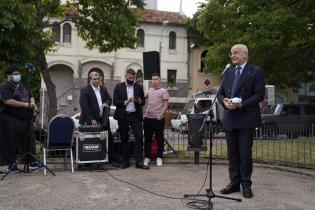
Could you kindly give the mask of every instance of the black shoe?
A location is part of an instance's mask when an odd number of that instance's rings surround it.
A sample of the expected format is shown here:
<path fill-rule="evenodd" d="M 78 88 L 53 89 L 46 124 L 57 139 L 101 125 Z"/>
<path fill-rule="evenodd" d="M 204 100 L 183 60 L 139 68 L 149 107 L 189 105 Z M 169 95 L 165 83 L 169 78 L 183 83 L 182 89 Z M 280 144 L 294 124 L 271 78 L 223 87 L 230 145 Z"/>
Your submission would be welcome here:
<path fill-rule="evenodd" d="M 35 162 L 31 162 L 29 165 L 29 169 L 33 170 L 38 169 L 43 167 L 43 164 L 39 163 L 41 162 L 33 161 Z"/>
<path fill-rule="evenodd" d="M 23 170 L 21 170 L 17 167 L 17 163 L 16 162 L 12 162 L 8 167 L 8 169 L 10 172 L 11 173 L 19 173 Z"/>
<path fill-rule="evenodd" d="M 248 188 L 243 188 L 243 197 L 246 198 L 252 198 L 253 196 L 253 194 L 251 188 L 247 187 Z"/>
<path fill-rule="evenodd" d="M 144 169 L 148 169 L 151 167 L 147 166 L 146 166 L 142 163 L 144 162 L 140 162 L 136 164 L 136 168 Z"/>
<path fill-rule="evenodd" d="M 124 169 L 130 167 L 130 163 L 128 162 L 123 162 L 120 167 L 122 169 Z"/>
<path fill-rule="evenodd" d="M 223 194 L 230 194 L 236 192 L 240 192 L 240 186 L 234 186 L 231 184 L 228 185 L 224 188 L 220 190 L 220 193 Z"/>
<path fill-rule="evenodd" d="M 6 174 L 2 171 L 0 171 L 0 176 L 4 176 Z"/>

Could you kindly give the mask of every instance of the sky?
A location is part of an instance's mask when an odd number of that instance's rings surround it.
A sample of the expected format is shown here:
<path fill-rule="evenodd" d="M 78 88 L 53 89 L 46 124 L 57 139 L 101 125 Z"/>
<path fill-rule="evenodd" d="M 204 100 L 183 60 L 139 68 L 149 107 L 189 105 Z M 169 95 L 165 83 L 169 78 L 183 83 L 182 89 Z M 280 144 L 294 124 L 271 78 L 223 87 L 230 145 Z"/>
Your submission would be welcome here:
<path fill-rule="evenodd" d="M 181 0 L 158 0 L 158 10 L 169 11 L 177 12 L 180 11 L 180 4 Z M 199 4 L 199 2 L 206 2 L 206 0 L 182 0 L 182 9 L 185 15 L 189 16 L 187 17 L 192 17 L 192 16 L 197 10 L 197 8 Z"/>
<path fill-rule="evenodd" d="M 179 12 L 180 10 L 180 2 L 182 1 L 182 9 L 185 15 L 189 16 L 187 17 L 192 17 L 192 16 L 197 10 L 197 9 L 199 2 L 206 2 L 207 0 L 158 0 L 158 6 L 157 4 L 158 10 L 168 11 Z M 62 3 L 64 3 L 67 1 L 65 0 L 61 0 Z"/>

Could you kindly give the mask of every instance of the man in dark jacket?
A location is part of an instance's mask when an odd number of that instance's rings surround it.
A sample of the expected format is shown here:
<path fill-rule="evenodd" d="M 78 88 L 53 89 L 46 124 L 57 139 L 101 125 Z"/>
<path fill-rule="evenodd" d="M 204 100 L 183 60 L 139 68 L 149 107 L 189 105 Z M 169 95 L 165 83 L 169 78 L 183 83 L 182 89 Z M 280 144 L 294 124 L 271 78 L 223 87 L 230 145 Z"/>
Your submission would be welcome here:
<path fill-rule="evenodd" d="M 80 102 L 81 112 L 79 124 L 84 125 L 95 125 L 99 124 L 104 128 L 109 128 L 109 122 L 108 115 L 111 103 L 112 103 L 112 99 L 107 90 L 105 86 L 99 85 L 100 76 L 98 72 L 93 71 L 88 74 L 90 83 L 84 87 L 80 91 Z"/>
<path fill-rule="evenodd" d="M 223 76 L 222 83 L 218 96 L 218 100 L 225 109 L 224 114 L 223 125 L 226 135 L 229 165 L 230 184 L 219 192 L 223 194 L 228 194 L 240 191 L 240 185 L 242 185 L 243 195 L 246 198 L 251 198 L 253 195 L 251 188 L 252 183 L 251 178 L 253 164 L 252 163 L 252 146 L 253 142 L 254 128 L 261 126 L 261 117 L 259 103 L 264 99 L 265 87 L 263 73 L 261 69 L 248 63 L 248 50 L 246 46 L 242 44 L 236 44 L 231 49 L 231 60 L 235 67 L 228 69 Z"/>
<path fill-rule="evenodd" d="M 128 134 L 129 132 L 129 127 L 131 127 L 133 131 L 135 138 L 135 150 L 136 168 L 149 169 L 149 167 L 144 165 L 142 161 L 143 145 L 143 130 L 142 126 L 143 116 L 143 106 L 145 103 L 144 91 L 142 86 L 134 82 L 135 78 L 135 71 L 129 68 L 126 73 L 126 81 L 118 84 L 116 86 L 113 93 L 113 102 L 116 107 L 114 115 L 114 119 L 118 121 L 120 136 L 122 142 L 123 158 L 123 162 L 121 168 L 128 168 L 130 165 L 129 160 L 130 156 L 129 145 L 129 138 Z"/>

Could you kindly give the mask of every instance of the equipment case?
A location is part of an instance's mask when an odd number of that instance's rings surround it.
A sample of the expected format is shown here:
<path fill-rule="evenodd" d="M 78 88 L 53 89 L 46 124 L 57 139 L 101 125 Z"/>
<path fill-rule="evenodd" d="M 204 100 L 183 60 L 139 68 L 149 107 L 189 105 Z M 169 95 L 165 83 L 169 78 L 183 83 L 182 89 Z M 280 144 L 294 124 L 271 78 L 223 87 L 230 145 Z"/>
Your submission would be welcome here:
<path fill-rule="evenodd" d="M 108 157 L 107 153 L 108 149 L 108 131 L 104 131 L 100 132 L 79 132 L 75 134 L 76 144 L 76 164 L 91 163 L 101 163 L 108 162 Z"/>

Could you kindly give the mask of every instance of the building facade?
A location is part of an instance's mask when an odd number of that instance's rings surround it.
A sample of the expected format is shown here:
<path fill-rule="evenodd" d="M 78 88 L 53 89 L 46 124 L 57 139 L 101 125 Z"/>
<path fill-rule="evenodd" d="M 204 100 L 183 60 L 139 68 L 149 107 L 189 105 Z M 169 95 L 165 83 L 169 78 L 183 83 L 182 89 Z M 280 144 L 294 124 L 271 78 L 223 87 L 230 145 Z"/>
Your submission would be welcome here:
<path fill-rule="evenodd" d="M 160 11 L 148 9 L 142 10 L 132 9 L 140 15 L 139 25 L 135 32 L 139 41 L 135 45 L 135 49 L 120 49 L 115 52 L 101 54 L 97 49 L 89 50 L 85 48 L 85 42 L 79 37 L 74 23 L 70 22 L 65 22 L 53 29 L 55 36 L 56 47 L 54 51 L 47 53 L 46 56 L 49 71 L 56 88 L 58 108 L 58 113 L 63 113 L 72 115 L 80 111 L 79 102 L 79 96 L 80 88 L 86 85 L 88 81 L 88 72 L 93 69 L 99 71 L 104 80 L 105 85 L 111 95 L 116 84 L 124 80 L 125 72 L 129 67 L 140 73 L 144 74 L 143 61 L 143 53 L 149 51 L 156 51 L 161 52 L 160 59 L 162 85 L 168 88 L 170 95 L 170 106 L 177 106 L 182 107 L 186 103 L 189 86 L 188 81 L 188 46 L 187 31 L 184 22 L 185 17 L 181 13 Z M 144 81 L 145 90 L 151 85 L 149 81 Z M 46 87 L 42 79 L 42 93 L 45 93 Z M 52 22 L 60 20 L 52 19 Z M 42 99 L 43 101 L 43 94 L 41 94 Z"/>

